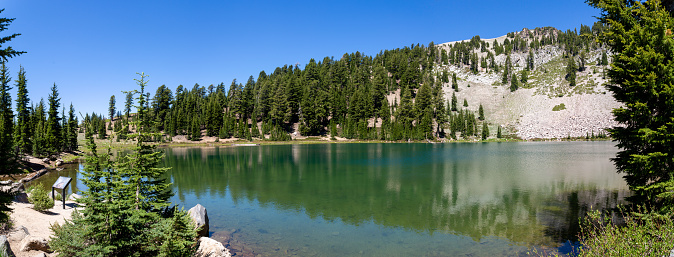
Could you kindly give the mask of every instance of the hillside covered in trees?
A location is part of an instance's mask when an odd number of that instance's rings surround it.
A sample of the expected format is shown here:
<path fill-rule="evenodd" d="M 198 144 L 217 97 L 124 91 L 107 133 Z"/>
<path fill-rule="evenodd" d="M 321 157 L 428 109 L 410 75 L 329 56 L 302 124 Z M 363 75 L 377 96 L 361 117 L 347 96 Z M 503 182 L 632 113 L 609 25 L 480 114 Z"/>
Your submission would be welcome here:
<path fill-rule="evenodd" d="M 597 22 L 592 27 L 581 25 L 580 31 L 562 31 L 549 27 L 510 33 L 500 38 L 483 40 L 478 35 L 469 40 L 442 44 L 414 45 L 380 52 L 373 57 L 357 52 L 344 55 L 340 58 L 326 57 L 319 61 L 312 59 L 302 68 L 298 65 L 286 65 L 276 68 L 270 75 L 263 71 L 255 78 L 251 75 L 244 84 L 234 79 L 228 86 L 223 84 L 204 86 L 196 84 L 190 88 L 180 85 L 174 90 L 165 85 L 159 87 L 148 104 L 154 124 L 154 132 L 162 132 L 154 140 L 170 140 L 175 136 L 183 135 L 196 142 L 204 137 L 286 140 L 291 139 L 291 135 L 340 137 L 350 139 L 388 140 L 465 139 L 482 139 L 505 136 L 529 138 L 546 136 L 521 135 L 520 119 L 535 110 L 520 107 L 528 104 L 531 97 L 541 98 L 547 104 L 580 95 L 595 95 L 608 101 L 613 101 L 601 87 L 609 58 L 602 44 L 596 39 L 604 28 Z M 104 114 L 87 114 L 84 120 L 86 130 L 104 138 L 113 132 L 122 140 L 134 129 L 130 125 L 132 98 L 126 97 L 124 110 L 115 109 L 116 97 L 110 97 L 110 108 L 107 118 L 112 117 L 113 123 L 107 123 Z M 590 119 L 589 123 L 552 137 L 600 135 L 609 124 Z M 572 108 L 577 105 L 560 103 L 546 111 L 565 112 L 561 106 Z"/>

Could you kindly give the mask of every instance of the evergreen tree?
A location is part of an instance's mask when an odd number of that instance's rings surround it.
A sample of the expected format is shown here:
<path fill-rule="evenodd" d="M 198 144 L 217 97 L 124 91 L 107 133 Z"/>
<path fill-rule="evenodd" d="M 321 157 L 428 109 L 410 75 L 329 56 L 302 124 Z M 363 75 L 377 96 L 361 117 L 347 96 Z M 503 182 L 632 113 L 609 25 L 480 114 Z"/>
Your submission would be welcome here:
<path fill-rule="evenodd" d="M 489 130 L 488 126 L 486 122 L 483 122 L 482 130 L 481 132 L 481 136 L 482 140 L 486 140 L 489 136 Z"/>
<path fill-rule="evenodd" d="M 54 154 L 58 152 L 62 149 L 61 117 L 59 115 L 58 110 L 60 107 L 60 100 L 56 84 L 54 84 L 51 89 L 48 99 L 49 108 L 47 112 L 48 116 L 46 124 L 45 139 L 46 149 L 48 154 Z"/>
<path fill-rule="evenodd" d="M 452 95 L 451 104 L 451 111 L 457 111 L 458 109 L 457 107 L 458 101 L 456 96 L 454 92 Z"/>
<path fill-rule="evenodd" d="M 500 125 L 498 126 L 497 127 L 497 138 L 500 138 L 498 139 L 502 138 L 502 130 Z"/>
<path fill-rule="evenodd" d="M 92 136 L 87 139 L 91 153 L 87 158 L 82 181 L 87 187 L 82 200 L 86 204 L 82 213 L 75 212 L 71 221 L 66 221 L 63 226 L 55 225 L 51 227 L 55 235 L 50 242 L 50 247 L 65 256 L 191 256 L 196 251 L 193 241 L 197 234 L 185 211 L 177 211 L 175 207 L 169 209 L 167 200 L 170 196 L 169 185 L 162 177 L 167 168 L 155 168 L 164 156 L 145 143 L 151 135 L 147 132 L 151 126 L 145 105 L 146 97 L 143 93 L 146 82 L 142 73 L 138 81 L 141 91 L 132 91 L 139 94 L 138 118 L 135 122 L 138 130 L 136 147 L 131 154 L 120 155 L 116 163 L 110 160 L 110 148 L 107 155 L 98 156 Z"/>
<path fill-rule="evenodd" d="M 484 111 L 484 109 L 481 103 L 479 106 L 479 108 L 478 112 L 479 116 L 478 119 L 482 121 L 485 120 Z"/>
<path fill-rule="evenodd" d="M 515 75 L 517 74 L 513 74 L 511 77 L 511 81 L 510 90 L 512 92 L 516 91 L 519 87 L 519 81 Z"/>
<path fill-rule="evenodd" d="M 20 55 L 26 53 L 23 51 L 18 51 L 14 50 L 11 46 L 2 47 L 3 44 L 7 43 L 13 39 L 22 34 L 16 33 L 11 35 L 3 37 L 0 37 L 0 55 L 1 61 L 7 62 L 8 58 L 12 58 Z M 16 19 L 12 18 L 0 18 L 0 32 L 6 30 L 9 25 Z M 6 9 L 2 8 L 4 9 L 0 9 L 0 14 Z"/>
<path fill-rule="evenodd" d="M 463 107 L 468 107 L 469 106 L 467 101 L 468 100 L 464 98 L 463 105 Z"/>
<path fill-rule="evenodd" d="M 458 93 L 459 87 L 458 89 L 458 84 L 457 80 L 456 73 L 453 73 L 452 76 L 452 87 L 456 93 L 457 91 Z"/>
<path fill-rule="evenodd" d="M 607 51 L 602 51 L 602 53 L 600 65 L 604 66 L 608 65 L 608 58 L 606 52 Z"/>
<path fill-rule="evenodd" d="M 20 67 L 17 80 L 15 81 L 17 90 L 16 111 L 17 109 L 16 126 L 17 130 L 14 134 L 14 138 L 15 144 L 18 148 L 19 152 L 24 154 L 28 154 L 32 153 L 32 142 L 31 138 L 33 134 L 33 131 L 31 127 L 29 102 L 30 100 L 28 96 L 27 85 L 27 81 L 24 68 Z"/>
<path fill-rule="evenodd" d="M 74 151 L 78 150 L 77 133 L 78 122 L 73 105 L 71 102 L 68 114 L 67 127 L 67 134 L 65 145 L 65 150 L 70 151 Z"/>
<path fill-rule="evenodd" d="M 14 116 L 11 107 L 12 103 L 10 93 L 11 88 L 9 84 L 11 80 L 9 73 L 4 60 L 0 60 L 1 65 L 0 72 L 0 172 L 5 173 L 13 173 L 17 168 L 17 161 L 14 149 L 13 128 L 14 130 L 13 118 Z"/>
<path fill-rule="evenodd" d="M 133 105 L 133 94 L 130 92 L 128 92 L 124 95 L 126 95 L 125 104 L 125 109 L 124 109 L 126 117 L 129 118 L 130 112 L 131 112 L 131 108 Z"/>
<path fill-rule="evenodd" d="M 674 53 L 670 28 L 674 27 L 674 20 L 669 12 L 657 1 L 620 1 L 590 0 L 589 4 L 602 10 L 600 19 L 607 29 L 604 34 L 605 40 L 614 55 L 608 74 L 610 81 L 608 88 L 621 106 L 613 110 L 614 118 L 620 124 L 609 131 L 617 143 L 619 151 L 614 159 L 618 172 L 623 174 L 626 181 L 633 193 L 629 200 L 636 204 L 643 205 L 669 215 L 674 207 L 674 158 L 674 149 L 671 141 L 674 128 L 673 117 L 674 104 L 671 87 L 674 82 L 674 77 L 671 72 L 674 67 L 671 57 Z"/>
<path fill-rule="evenodd" d="M 108 112 L 110 119 L 111 123 L 113 120 L 114 116 L 116 112 L 116 110 L 115 103 L 116 105 L 115 95 L 113 95 L 110 97 L 109 104 L 109 108 Z"/>
<path fill-rule="evenodd" d="M 567 63 L 566 72 L 567 72 L 566 76 L 566 80 L 568 81 L 570 86 L 572 86 L 572 87 L 576 85 L 576 73 L 577 69 L 576 64 L 573 57 L 569 57 Z"/>

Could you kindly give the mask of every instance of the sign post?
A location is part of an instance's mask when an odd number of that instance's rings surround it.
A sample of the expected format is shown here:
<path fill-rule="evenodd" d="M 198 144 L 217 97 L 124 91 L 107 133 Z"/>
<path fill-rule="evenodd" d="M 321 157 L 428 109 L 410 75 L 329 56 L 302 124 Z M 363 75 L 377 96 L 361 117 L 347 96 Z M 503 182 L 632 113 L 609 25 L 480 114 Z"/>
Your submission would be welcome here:
<path fill-rule="evenodd" d="M 54 190 L 55 189 L 61 189 L 62 191 L 61 196 L 62 194 L 63 209 L 65 209 L 65 198 L 66 198 L 65 194 L 65 190 L 69 184 L 71 182 L 72 178 L 60 176 L 54 184 L 53 183 L 52 190 L 52 199 L 55 199 Z"/>

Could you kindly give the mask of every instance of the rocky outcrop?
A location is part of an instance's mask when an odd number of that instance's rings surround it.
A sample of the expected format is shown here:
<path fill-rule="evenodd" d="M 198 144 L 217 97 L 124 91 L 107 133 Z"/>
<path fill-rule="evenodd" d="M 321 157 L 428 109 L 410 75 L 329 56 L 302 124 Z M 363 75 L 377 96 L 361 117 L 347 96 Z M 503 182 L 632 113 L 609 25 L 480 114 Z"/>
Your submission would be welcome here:
<path fill-rule="evenodd" d="M 197 232 L 199 236 L 204 237 L 208 237 L 209 233 L 209 221 L 206 209 L 205 207 L 199 204 L 197 204 L 197 205 L 191 208 L 188 212 L 195 225 L 198 230 Z"/>
<path fill-rule="evenodd" d="M 33 250 L 44 251 L 49 251 L 48 241 L 43 238 L 29 235 L 24 238 L 21 242 L 20 247 L 20 251 L 25 252 Z"/>
<path fill-rule="evenodd" d="M 5 235 L 1 235 L 0 238 L 0 256 L 14 257 L 15 256 L 13 252 L 10 247 L 10 245 L 8 239 Z"/>
<path fill-rule="evenodd" d="M 14 182 L 10 181 L 12 180 L 8 180 L 6 181 L 0 181 L 0 190 L 8 192 L 14 195 L 24 191 L 24 186 L 22 183 Z"/>
<path fill-rule="evenodd" d="M 229 250 L 226 248 L 219 242 L 213 239 L 206 237 L 201 237 L 198 242 L 198 248 L 195 257 L 230 257 L 232 256 Z"/>

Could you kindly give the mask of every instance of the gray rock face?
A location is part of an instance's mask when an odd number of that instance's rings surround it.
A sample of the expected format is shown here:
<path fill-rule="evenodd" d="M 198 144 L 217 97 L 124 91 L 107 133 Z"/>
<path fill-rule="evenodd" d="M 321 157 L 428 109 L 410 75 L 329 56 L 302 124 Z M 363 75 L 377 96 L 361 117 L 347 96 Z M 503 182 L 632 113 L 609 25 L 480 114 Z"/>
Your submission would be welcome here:
<path fill-rule="evenodd" d="M 1 235 L 0 238 L 0 256 L 4 256 L 13 257 L 15 256 L 13 252 L 10 247 L 10 245 L 8 239 L 5 235 Z"/>
<path fill-rule="evenodd" d="M 24 252 L 33 250 L 44 251 L 49 251 L 48 241 L 43 238 L 29 235 L 24 238 L 21 242 L 20 247 L 20 251 Z"/>
<path fill-rule="evenodd" d="M 199 236 L 204 237 L 208 237 L 209 231 L 209 221 L 206 209 L 205 207 L 199 204 L 197 204 L 197 205 L 191 208 L 188 212 L 196 227 L 199 228 L 197 232 Z"/>
<path fill-rule="evenodd" d="M 206 237 L 201 237 L 198 242 L 198 248 L 195 257 L 230 257 L 232 256 L 229 249 L 225 248 L 221 243 L 213 239 Z"/>

